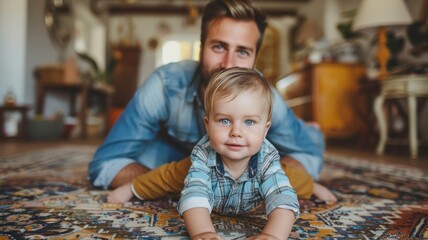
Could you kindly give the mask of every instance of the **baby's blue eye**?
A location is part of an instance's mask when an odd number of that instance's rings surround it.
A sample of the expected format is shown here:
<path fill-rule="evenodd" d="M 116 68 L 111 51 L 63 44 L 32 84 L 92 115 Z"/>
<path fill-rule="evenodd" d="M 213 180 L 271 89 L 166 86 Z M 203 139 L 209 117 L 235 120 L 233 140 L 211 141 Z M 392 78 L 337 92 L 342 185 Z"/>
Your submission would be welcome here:
<path fill-rule="evenodd" d="M 255 121 L 253 120 L 245 120 L 245 124 L 249 126 L 256 124 L 255 123 Z"/>
<path fill-rule="evenodd" d="M 221 119 L 218 121 L 222 124 L 226 125 L 230 125 L 231 121 L 228 119 Z"/>

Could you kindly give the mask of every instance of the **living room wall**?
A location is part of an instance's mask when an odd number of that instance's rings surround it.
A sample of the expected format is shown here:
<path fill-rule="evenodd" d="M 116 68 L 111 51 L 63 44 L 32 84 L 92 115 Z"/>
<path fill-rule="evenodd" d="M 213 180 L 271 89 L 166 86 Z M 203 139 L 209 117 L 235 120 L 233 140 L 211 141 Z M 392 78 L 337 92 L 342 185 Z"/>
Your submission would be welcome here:
<path fill-rule="evenodd" d="M 35 92 L 35 82 L 33 76 L 33 70 L 38 65 L 58 62 L 58 52 L 50 41 L 43 20 L 44 0 L 17 0 L 13 1 L 5 0 L 0 0 L 0 49 L 2 53 L 0 57 L 0 97 L 4 96 L 7 90 L 11 89 L 17 97 L 18 103 L 25 103 L 34 106 Z M 291 8 L 297 9 L 298 13 L 311 18 L 318 22 L 321 30 L 330 43 L 340 39 L 335 25 L 339 21 L 341 12 L 356 8 L 361 0 L 312 0 L 301 3 L 294 2 L 284 3 L 276 3 Z M 140 71 L 140 83 L 154 68 L 154 51 L 150 51 L 146 44 L 148 38 L 153 36 L 155 28 L 149 31 L 145 30 L 149 24 L 159 21 L 160 17 L 152 17 L 139 16 L 137 36 L 141 37 L 144 45 L 144 51 Z M 46 110 L 46 114 L 51 114 L 59 108 L 68 113 L 68 107 L 66 101 L 66 96 L 59 94 L 48 95 Z M 185 32 L 199 32 L 199 22 L 191 27 L 176 27 L 184 22 L 178 16 L 161 16 L 177 28 Z M 422 0 L 407 0 L 406 2 L 409 10 L 414 17 L 418 16 Z M 111 40 L 115 39 L 114 19 L 110 28 Z M 418 60 L 422 61 L 427 59 L 427 53 Z M 424 117 L 426 120 L 428 110 L 424 109 Z M 428 130 L 424 130 L 424 136 L 428 136 Z M 67 54 L 74 53 L 70 47 Z"/>
<path fill-rule="evenodd" d="M 25 50 L 27 31 L 27 9 L 28 1 L 24 0 L 17 0 L 13 1 L 5 0 L 0 0 L 0 79 L 0 92 L 1 102 L 8 91 L 12 92 L 20 103 L 23 103 L 25 98 L 25 71 L 24 73 L 26 55 Z"/>

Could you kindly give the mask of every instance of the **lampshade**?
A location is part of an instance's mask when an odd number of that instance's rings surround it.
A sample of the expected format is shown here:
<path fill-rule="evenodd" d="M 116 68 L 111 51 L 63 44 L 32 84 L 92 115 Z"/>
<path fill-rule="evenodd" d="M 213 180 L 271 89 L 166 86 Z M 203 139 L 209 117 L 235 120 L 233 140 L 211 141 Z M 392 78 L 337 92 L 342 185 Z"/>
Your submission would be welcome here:
<path fill-rule="evenodd" d="M 410 24 L 412 20 L 407 8 L 403 0 L 362 0 L 357 12 L 353 25 L 353 30 L 357 31 L 368 28 L 380 27 L 384 26 L 405 25 Z"/>

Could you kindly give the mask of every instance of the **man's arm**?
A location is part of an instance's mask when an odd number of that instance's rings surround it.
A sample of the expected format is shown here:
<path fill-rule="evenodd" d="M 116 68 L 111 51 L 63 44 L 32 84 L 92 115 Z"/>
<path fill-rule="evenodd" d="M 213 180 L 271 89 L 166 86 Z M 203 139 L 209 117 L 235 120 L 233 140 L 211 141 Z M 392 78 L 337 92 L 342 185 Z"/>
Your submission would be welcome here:
<path fill-rule="evenodd" d="M 138 166 L 136 160 L 144 149 L 144 145 L 148 143 L 155 138 L 159 131 L 161 122 L 166 118 L 168 113 L 165 101 L 163 81 L 160 79 L 159 74 L 152 74 L 138 90 L 133 97 L 124 111 L 111 130 L 103 143 L 97 150 L 93 158 L 88 167 L 88 171 L 91 183 L 95 186 L 107 189 L 109 187 L 114 188 L 131 181 L 133 177 L 148 170 Z"/>
<path fill-rule="evenodd" d="M 129 183 L 135 178 L 141 175 L 150 171 L 150 169 L 149 169 L 144 166 L 137 163 L 131 163 L 120 170 L 116 176 L 113 179 L 109 187 L 111 189 L 115 189 L 125 184 Z"/>
<path fill-rule="evenodd" d="M 314 180 L 318 179 L 322 167 L 324 150 L 325 146 L 323 134 L 317 129 L 304 123 L 301 119 L 297 118 L 276 90 L 274 96 L 275 96 L 273 108 L 272 124 L 266 138 L 276 147 L 281 157 L 287 156 L 298 161 L 313 178 Z"/>

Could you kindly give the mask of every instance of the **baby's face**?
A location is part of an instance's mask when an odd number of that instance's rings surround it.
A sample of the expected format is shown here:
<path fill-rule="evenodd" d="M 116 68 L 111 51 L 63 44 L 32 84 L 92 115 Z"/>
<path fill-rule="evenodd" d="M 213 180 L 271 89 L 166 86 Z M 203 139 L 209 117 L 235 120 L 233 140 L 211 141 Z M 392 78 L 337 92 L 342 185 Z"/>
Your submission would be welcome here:
<path fill-rule="evenodd" d="M 268 102 L 260 91 L 248 90 L 240 93 L 235 98 L 231 97 L 218 99 L 215 101 L 208 118 L 205 119 L 205 123 L 212 147 L 222 156 L 223 161 L 234 161 L 247 160 L 259 151 L 270 126 L 270 121 L 268 121 Z"/>

